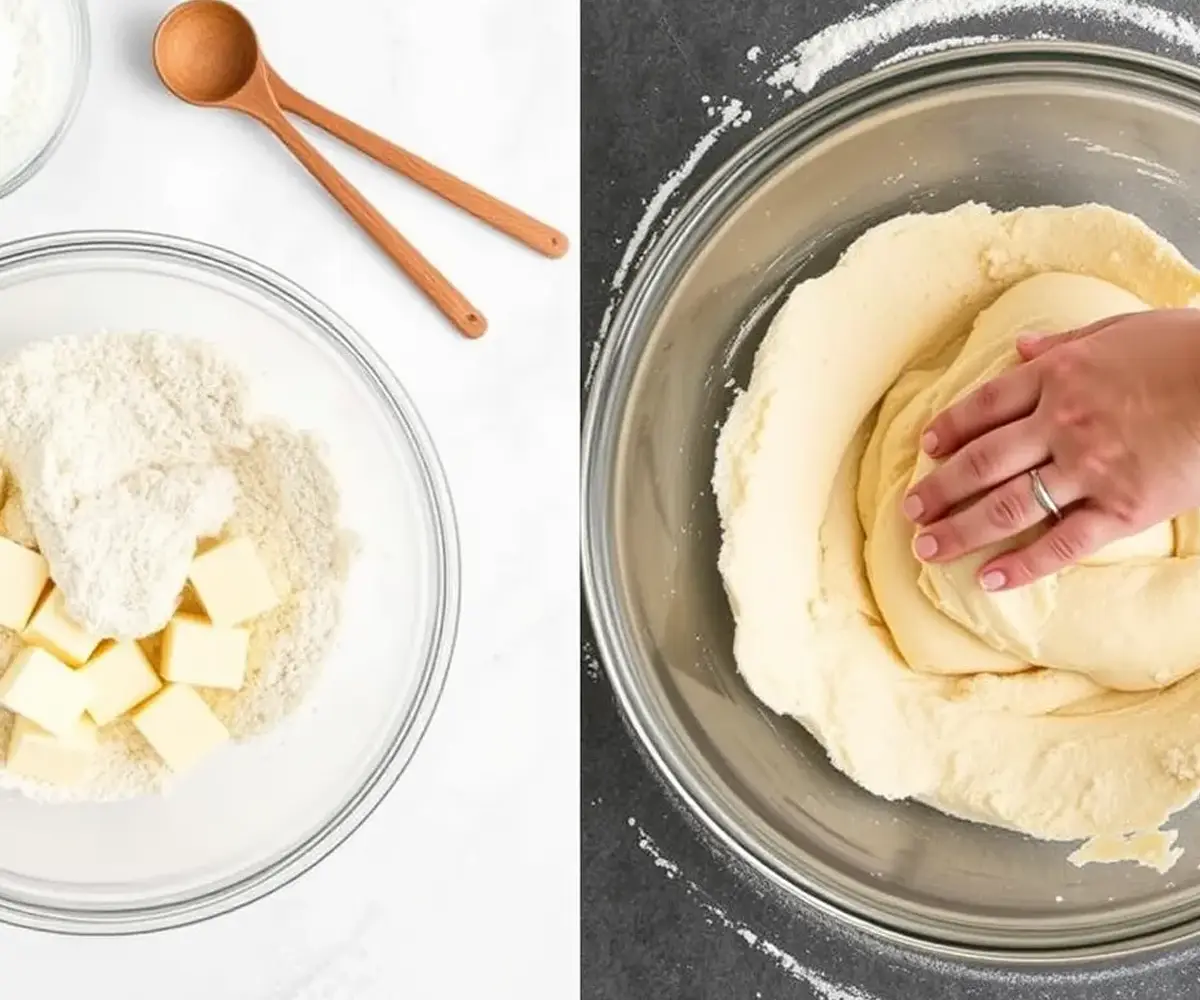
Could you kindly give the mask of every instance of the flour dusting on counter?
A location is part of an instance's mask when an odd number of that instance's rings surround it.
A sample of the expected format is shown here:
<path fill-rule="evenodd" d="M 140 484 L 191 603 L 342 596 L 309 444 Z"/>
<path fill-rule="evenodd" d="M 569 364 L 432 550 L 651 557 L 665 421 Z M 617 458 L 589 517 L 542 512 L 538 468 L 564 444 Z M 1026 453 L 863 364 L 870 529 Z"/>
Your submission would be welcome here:
<path fill-rule="evenodd" d="M 1195 22 L 1139 0 L 901 0 L 838 22 L 796 45 L 766 78 L 771 86 L 808 94 L 826 74 L 859 55 L 910 34 L 963 21 L 1009 16 L 1022 11 L 1065 14 L 1081 21 L 1098 20 L 1131 25 L 1195 53 L 1200 53 L 1200 29 Z"/>
<path fill-rule="evenodd" d="M 814 991 L 819 1000 L 878 1000 L 873 995 L 854 987 L 837 984 L 815 970 L 802 964 L 796 957 L 759 933 L 728 915 L 726 909 L 716 903 L 707 891 L 686 877 L 678 865 L 664 854 L 653 839 L 633 816 L 627 820 L 629 827 L 636 831 L 638 847 L 668 879 L 682 885 L 688 897 L 694 899 L 704 912 L 709 923 L 733 933 L 749 947 L 772 960 L 779 969 L 793 980 L 803 983 Z"/>

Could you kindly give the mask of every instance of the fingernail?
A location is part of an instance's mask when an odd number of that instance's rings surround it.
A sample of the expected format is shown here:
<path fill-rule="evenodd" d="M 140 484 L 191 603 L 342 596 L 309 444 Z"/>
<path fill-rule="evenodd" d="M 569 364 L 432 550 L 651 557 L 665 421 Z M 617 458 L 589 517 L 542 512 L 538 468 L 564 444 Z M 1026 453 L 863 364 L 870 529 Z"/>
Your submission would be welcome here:
<path fill-rule="evenodd" d="M 938 445 L 938 440 L 935 432 L 928 430 L 921 436 L 921 447 L 926 453 L 931 455 L 935 453 Z"/>
<path fill-rule="evenodd" d="M 927 560 L 936 555 L 939 546 L 937 540 L 932 535 L 922 534 L 916 537 L 914 541 L 914 551 L 917 557 L 922 560 Z"/>
<path fill-rule="evenodd" d="M 923 503 L 919 496 L 915 494 L 909 494 L 904 500 L 902 504 L 903 513 L 911 520 L 917 520 L 923 513 L 925 508 Z"/>
<path fill-rule="evenodd" d="M 1006 579 L 1004 572 L 996 570 L 991 570 L 982 575 L 980 583 L 984 590 L 989 592 L 998 590 L 1005 585 Z"/>

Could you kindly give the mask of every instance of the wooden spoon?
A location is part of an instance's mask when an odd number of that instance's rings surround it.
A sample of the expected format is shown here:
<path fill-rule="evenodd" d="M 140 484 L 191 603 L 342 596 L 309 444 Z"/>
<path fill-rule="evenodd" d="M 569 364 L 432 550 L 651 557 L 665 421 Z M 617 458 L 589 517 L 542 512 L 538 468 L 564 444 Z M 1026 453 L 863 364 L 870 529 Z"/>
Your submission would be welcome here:
<path fill-rule="evenodd" d="M 392 169 L 495 228 L 547 257 L 562 258 L 569 250 L 569 241 L 564 234 L 350 120 L 300 94 L 268 67 L 268 74 L 278 102 L 284 111 L 298 115 L 380 163 Z"/>
<path fill-rule="evenodd" d="M 185 102 L 204 107 L 219 107 L 240 111 L 268 127 L 323 186 L 465 336 L 481 337 L 488 325 L 480 312 L 373 207 L 287 120 L 271 87 L 272 73 L 263 56 L 252 26 L 237 9 L 218 0 L 192 0 L 173 9 L 164 17 L 155 34 L 153 50 L 156 70 L 167 89 Z"/>

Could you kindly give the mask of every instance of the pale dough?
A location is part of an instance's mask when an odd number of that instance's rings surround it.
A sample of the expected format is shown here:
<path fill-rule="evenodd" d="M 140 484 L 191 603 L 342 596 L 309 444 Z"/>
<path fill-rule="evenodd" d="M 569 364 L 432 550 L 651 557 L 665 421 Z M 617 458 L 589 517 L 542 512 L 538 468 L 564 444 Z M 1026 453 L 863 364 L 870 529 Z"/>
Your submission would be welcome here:
<path fill-rule="evenodd" d="M 1031 208 L 1003 214 L 973 203 L 943 214 L 905 216 L 877 226 L 856 242 L 831 272 L 796 287 L 760 347 L 750 385 L 735 404 L 720 436 L 714 481 L 724 532 L 720 566 L 736 621 L 735 655 L 753 693 L 775 710 L 795 717 L 824 745 L 832 762 L 861 785 L 886 799 L 917 798 L 950 814 L 1055 840 L 1090 839 L 1078 860 L 1138 859 L 1164 869 L 1178 857 L 1171 832 L 1157 833 L 1169 816 L 1200 794 L 1200 634 L 1200 516 L 1194 512 L 1109 547 L 1082 564 L 1028 587 L 992 596 L 979 588 L 974 572 L 995 549 L 944 566 L 922 566 L 911 553 L 913 528 L 899 509 L 903 492 L 934 465 L 919 449 L 919 434 L 935 412 L 1018 361 L 1013 341 L 1021 331 L 1058 332 L 1123 312 L 1194 305 L 1200 298 L 1200 272 L 1139 220 L 1103 206 Z"/>

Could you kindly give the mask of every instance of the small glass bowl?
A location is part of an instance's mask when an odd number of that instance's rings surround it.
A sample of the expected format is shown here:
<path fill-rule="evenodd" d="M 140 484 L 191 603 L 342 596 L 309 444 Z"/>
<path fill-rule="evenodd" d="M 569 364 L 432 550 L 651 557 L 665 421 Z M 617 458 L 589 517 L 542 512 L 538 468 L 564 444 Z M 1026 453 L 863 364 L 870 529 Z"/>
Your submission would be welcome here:
<path fill-rule="evenodd" d="M 70 128 L 85 92 L 90 66 L 91 40 L 89 19 L 85 0 L 40 0 L 46 6 L 52 18 L 62 19 L 59 28 L 69 47 L 69 64 L 64 61 L 64 67 L 69 74 L 69 79 L 60 81 L 54 88 L 53 99 L 58 107 L 46 134 L 31 145 L 28 153 L 8 173 L 0 173 L 0 198 L 12 193 L 37 173 L 53 154 Z"/>
<path fill-rule="evenodd" d="M 157 930 L 187 924 L 244 906 L 297 878 L 339 846 L 385 798 L 416 751 L 440 698 L 454 644 L 459 610 L 458 540 L 450 494 L 436 452 L 411 401 L 380 356 L 329 308 L 275 272 L 226 251 L 173 237 L 136 233 L 90 232 L 43 236 L 0 246 L 0 358 L 32 342 L 64 335 L 151 330 L 209 341 L 244 374 L 250 387 L 251 413 L 276 417 L 318 436 L 341 493 L 340 525 L 358 538 L 342 599 L 342 624 L 319 677 L 300 708 L 264 736 L 224 748 L 162 794 L 105 803 L 40 804 L 16 792 L 0 792 L 0 921 L 38 929 L 80 934 L 113 934 Z"/>

